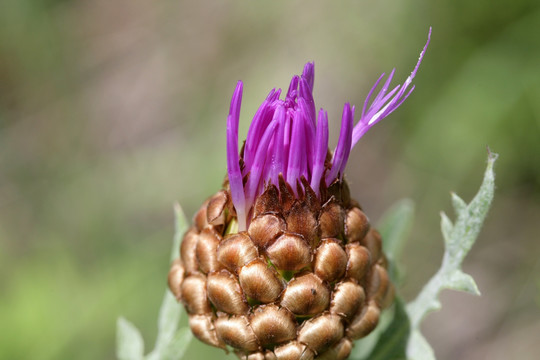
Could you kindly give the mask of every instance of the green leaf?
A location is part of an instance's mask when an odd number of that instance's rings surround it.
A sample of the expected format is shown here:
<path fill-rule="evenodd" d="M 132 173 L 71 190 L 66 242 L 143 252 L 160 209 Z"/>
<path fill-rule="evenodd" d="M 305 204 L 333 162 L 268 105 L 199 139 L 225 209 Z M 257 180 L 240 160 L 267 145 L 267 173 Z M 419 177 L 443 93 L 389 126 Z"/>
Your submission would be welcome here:
<path fill-rule="evenodd" d="M 394 306 L 395 308 L 393 318 L 391 322 L 381 335 L 375 347 L 367 359 L 372 360 L 397 360 L 406 359 L 406 349 L 410 331 L 409 317 L 405 309 L 404 301 L 400 298 L 396 298 Z"/>
<path fill-rule="evenodd" d="M 117 343 L 116 354 L 118 359 L 123 360 L 142 360 L 144 352 L 144 345 L 142 337 L 138 329 L 130 322 L 122 317 L 119 317 L 117 321 Z"/>
<path fill-rule="evenodd" d="M 141 360 L 144 358 L 147 360 L 180 360 L 183 356 L 192 338 L 190 329 L 186 327 L 178 329 L 178 325 L 182 314 L 182 307 L 177 301 L 168 288 L 165 293 L 159 313 L 158 322 L 158 333 L 155 346 L 151 353 L 144 357 L 143 339 L 135 326 L 123 318 L 119 318 L 117 328 L 117 357 L 121 360 Z M 182 210 L 179 204 L 175 204 L 175 232 L 171 254 L 171 262 L 178 256 L 181 239 L 188 228 L 188 223 Z"/>
<path fill-rule="evenodd" d="M 145 358 L 148 360 L 176 359 L 178 357 L 172 357 L 171 347 L 176 349 L 180 343 L 185 349 L 192 336 L 186 337 L 185 332 L 186 329 L 181 329 L 177 331 L 178 325 L 183 311 L 181 306 L 168 288 L 165 293 L 159 313 L 158 324 L 158 333 L 154 350 Z M 175 234 L 173 240 L 173 245 L 171 253 L 171 261 L 175 259 L 178 255 L 178 251 L 182 237 L 188 228 L 188 223 L 182 210 L 179 204 L 175 204 Z"/>
<path fill-rule="evenodd" d="M 439 293 L 444 289 L 451 289 L 463 291 L 476 295 L 480 294 L 476 284 L 471 276 L 464 273 L 461 269 L 462 262 L 476 240 L 488 211 L 494 195 L 494 178 L 493 165 L 497 158 L 496 154 L 489 152 L 488 163 L 483 182 L 477 194 L 468 205 L 457 194 L 452 194 L 452 201 L 457 217 L 454 225 L 443 212 L 441 216 L 441 227 L 445 242 L 445 251 L 441 267 L 420 292 L 416 299 L 407 305 L 406 309 L 410 319 L 411 333 L 407 347 L 407 355 L 409 359 L 420 360 L 428 360 L 435 359 L 434 352 L 420 331 L 420 324 L 428 313 L 440 309 L 441 305 L 438 299 Z"/>
<path fill-rule="evenodd" d="M 187 350 L 189 344 L 193 337 L 190 327 L 185 327 L 178 330 L 162 352 L 162 357 L 159 359 L 166 360 L 178 360 L 182 359 L 184 355 Z"/>
<path fill-rule="evenodd" d="M 381 233 L 383 240 L 384 251 L 389 261 L 389 273 L 393 283 L 398 283 L 400 276 L 396 262 L 400 255 L 405 241 L 409 234 L 411 229 L 414 216 L 414 203 L 408 199 L 403 199 L 394 204 L 383 216 L 377 227 Z M 388 338 L 402 334 L 408 335 L 408 318 L 403 316 L 405 314 L 403 304 L 401 300 L 397 298 L 396 305 L 382 313 L 378 326 L 366 337 L 355 342 L 355 346 L 351 354 L 351 359 L 371 359 L 376 348 L 377 354 L 382 354 L 385 350 L 381 349 L 381 337 Z M 396 331 L 400 322 L 402 327 L 400 331 Z M 389 327 L 393 330 L 388 331 Z M 406 327 L 407 331 L 403 331 Z"/>
<path fill-rule="evenodd" d="M 401 282 L 401 275 L 397 261 L 401 254 L 405 241 L 409 235 L 411 230 L 414 218 L 414 203 L 408 199 L 403 199 L 396 203 L 383 215 L 382 219 L 379 223 L 378 228 L 383 239 L 383 250 L 389 262 L 389 275 L 393 283 L 397 284 Z"/>

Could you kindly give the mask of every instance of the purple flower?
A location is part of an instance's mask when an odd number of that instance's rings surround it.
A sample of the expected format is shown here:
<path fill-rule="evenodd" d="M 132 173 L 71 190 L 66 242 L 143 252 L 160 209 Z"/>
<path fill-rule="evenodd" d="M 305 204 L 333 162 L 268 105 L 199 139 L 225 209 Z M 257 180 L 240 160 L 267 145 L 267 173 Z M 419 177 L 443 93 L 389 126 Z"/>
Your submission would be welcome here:
<path fill-rule="evenodd" d="M 398 85 L 388 92 L 395 70 L 394 68 L 373 100 L 372 96 L 384 77 L 384 72 L 377 80 L 365 99 L 359 121 L 354 125 L 355 107 L 346 102 L 343 109 L 340 136 L 335 150 L 328 156 L 328 114 L 321 108 L 317 114 L 313 97 L 314 75 L 314 63 L 309 62 L 305 65 L 301 76 L 293 76 L 284 99 L 280 99 L 281 89 L 272 89 L 255 114 L 250 126 L 241 156 L 238 150 L 238 129 L 243 83 L 239 81 L 233 94 L 227 124 L 227 153 L 228 175 L 232 200 L 238 216 L 239 231 L 245 230 L 250 217 L 250 211 L 257 196 L 263 192 L 267 184 L 271 183 L 277 186 L 281 176 L 289 185 L 296 196 L 298 190 L 304 187 L 303 183 L 308 184 L 318 197 L 321 186 L 328 186 L 336 180 L 341 181 L 351 150 L 361 137 L 374 125 L 397 109 L 408 97 L 414 89 L 414 85 L 410 86 L 415 76 L 430 41 L 431 31 L 430 27 L 427 41 L 412 72 L 402 85 Z"/>

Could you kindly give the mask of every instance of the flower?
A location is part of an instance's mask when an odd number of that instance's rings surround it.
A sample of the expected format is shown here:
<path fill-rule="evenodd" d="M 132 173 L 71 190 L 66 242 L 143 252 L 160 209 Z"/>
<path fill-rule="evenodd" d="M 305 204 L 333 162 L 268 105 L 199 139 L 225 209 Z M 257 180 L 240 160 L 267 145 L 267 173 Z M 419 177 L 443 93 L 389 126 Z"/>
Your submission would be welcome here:
<path fill-rule="evenodd" d="M 431 31 L 430 27 L 428 39 L 412 72 L 402 85 L 398 85 L 388 91 L 395 72 L 394 68 L 372 101 L 372 96 L 384 77 L 384 72 L 377 80 L 365 99 L 359 121 L 354 126 L 355 108 L 348 103 L 344 105 L 339 139 L 330 159 L 328 159 L 328 114 L 322 107 L 317 113 L 313 97 L 314 75 L 314 62 L 309 62 L 305 65 L 301 76 L 293 76 L 284 99 L 280 99 L 281 89 L 272 89 L 253 117 L 241 156 L 238 151 L 238 130 L 243 88 L 243 82 L 239 80 L 232 97 L 227 124 L 227 168 L 232 200 L 238 216 L 239 230 L 245 230 L 249 224 L 255 198 L 262 193 L 268 184 L 278 185 L 280 176 L 289 184 L 297 197 L 299 188 L 305 190 L 306 181 L 318 197 L 321 186 L 326 187 L 337 179 L 342 179 L 350 152 L 362 136 L 374 125 L 397 109 L 409 96 L 415 87 L 412 83 L 430 41 Z"/>
<path fill-rule="evenodd" d="M 227 124 L 227 152 L 228 176 L 223 188 L 205 202 L 194 217 L 192 226 L 183 237 L 178 258 L 172 262 L 168 280 L 171 291 L 185 306 L 193 335 L 207 344 L 225 349 L 232 348 L 240 359 L 345 359 L 350 355 L 354 340 L 366 336 L 377 326 L 381 311 L 393 302 L 394 292 L 387 271 L 387 261 L 382 249 L 382 236 L 370 223 L 359 203 L 351 199 L 347 183 L 343 176 L 350 152 L 366 131 L 401 105 L 414 88 L 411 84 L 428 45 L 426 44 L 413 71 L 403 84 L 389 90 L 394 70 L 372 101 L 372 96 L 384 76 L 379 78 L 368 95 L 358 122 L 354 125 L 355 107 L 345 103 L 338 143 L 333 152 L 328 151 L 328 115 L 322 108 L 317 114 L 312 94 L 314 82 L 314 63 L 306 63 L 302 75 L 293 77 L 284 99 L 280 99 L 281 91 L 273 89 L 256 112 L 242 150 L 238 151 L 238 130 L 243 84 L 239 81 L 233 94 Z"/>

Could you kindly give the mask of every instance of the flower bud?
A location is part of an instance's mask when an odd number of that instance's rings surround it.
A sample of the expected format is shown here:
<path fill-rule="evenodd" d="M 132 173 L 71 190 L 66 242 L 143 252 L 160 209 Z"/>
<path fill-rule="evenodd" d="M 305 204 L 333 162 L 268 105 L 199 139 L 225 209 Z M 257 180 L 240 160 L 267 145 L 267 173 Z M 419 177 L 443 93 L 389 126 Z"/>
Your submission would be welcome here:
<path fill-rule="evenodd" d="M 193 225 L 184 236 L 180 250 L 180 258 L 173 261 L 168 279 L 169 287 L 176 298 L 182 301 L 188 313 L 190 327 L 197 338 L 210 345 L 231 350 L 242 360 L 281 360 L 346 359 L 350 354 L 353 340 L 367 335 L 377 325 L 381 309 L 391 304 L 394 290 L 386 270 L 388 264 L 383 253 L 380 234 L 370 227 L 369 221 L 356 200 L 352 199 L 344 174 L 351 150 L 369 128 L 398 108 L 411 91 L 406 89 L 411 85 L 426 48 L 425 47 L 416 66 L 404 83 L 388 91 L 394 72 L 390 74 L 378 94 L 371 98 L 382 77 L 377 82 L 365 101 L 359 117 L 355 116 L 355 106 L 344 104 L 339 139 L 334 151 L 330 150 L 328 114 L 322 108 L 317 112 L 313 97 L 314 63 L 306 63 L 302 75 L 293 77 L 285 97 L 281 99 L 281 89 L 273 89 L 256 112 L 241 151 L 237 147 L 243 84 L 239 81 L 233 95 L 227 120 L 227 174 L 222 189 L 206 201 L 193 218 Z"/>

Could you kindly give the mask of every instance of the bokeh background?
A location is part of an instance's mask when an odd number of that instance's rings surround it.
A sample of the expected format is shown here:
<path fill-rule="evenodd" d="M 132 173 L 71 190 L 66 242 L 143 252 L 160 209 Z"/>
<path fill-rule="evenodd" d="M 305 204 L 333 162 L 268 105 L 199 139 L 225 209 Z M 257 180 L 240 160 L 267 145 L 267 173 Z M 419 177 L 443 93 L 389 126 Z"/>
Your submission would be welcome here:
<path fill-rule="evenodd" d="M 442 311 L 428 317 L 424 328 L 440 359 L 482 359 L 535 358 L 540 330 L 540 36 L 540 5 L 536 0 L 470 1 L 458 0 L 246 2 L 236 1 L 211 2 L 120 0 L 5 0 L 0 5 L 0 359 L 113 359 L 116 317 L 123 314 L 141 329 L 149 350 L 154 344 L 158 308 L 165 288 L 173 228 L 173 203 L 178 200 L 190 217 L 205 198 L 219 188 L 225 171 L 225 123 L 230 96 L 238 78 L 246 82 L 241 118 L 241 138 L 245 135 L 250 118 L 271 87 L 287 87 L 290 76 L 300 72 L 305 61 L 316 62 L 316 105 L 328 109 L 332 125 L 331 144 L 336 144 L 342 104 L 347 101 L 360 105 L 379 74 L 397 68 L 396 81 L 403 81 L 412 69 L 425 42 L 429 26 L 433 26 L 432 41 L 416 80 L 416 91 L 403 106 L 361 140 L 349 159 L 348 176 L 353 192 L 375 223 L 392 203 L 407 196 L 416 202 L 416 221 L 402 260 L 408 276 L 400 292 L 410 300 L 438 267 L 442 253 L 439 210 L 451 212 L 449 192 L 454 190 L 469 202 L 480 184 L 489 147 L 501 155 L 496 165 L 498 192 L 483 231 L 464 268 L 476 278 L 483 297 L 444 292 Z M 192 343 L 187 359 L 224 359 L 221 352 Z"/>

